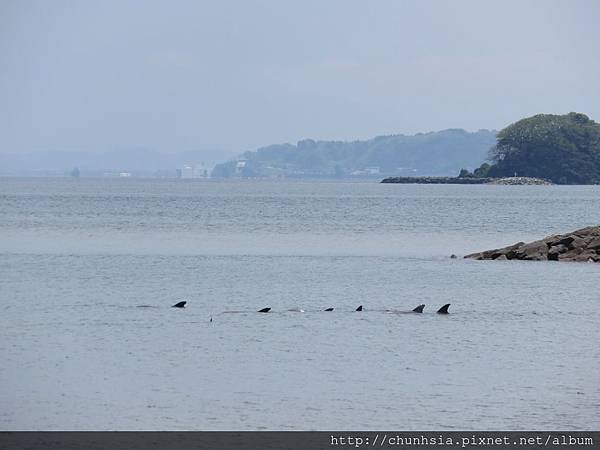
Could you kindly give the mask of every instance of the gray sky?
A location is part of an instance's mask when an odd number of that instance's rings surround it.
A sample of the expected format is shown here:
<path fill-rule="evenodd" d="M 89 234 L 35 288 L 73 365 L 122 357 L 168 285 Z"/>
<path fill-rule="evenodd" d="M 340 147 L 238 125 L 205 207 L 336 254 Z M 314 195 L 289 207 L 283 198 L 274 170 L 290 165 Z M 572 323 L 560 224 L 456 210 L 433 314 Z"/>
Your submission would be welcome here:
<path fill-rule="evenodd" d="M 0 153 L 48 150 L 106 151 L 131 147 L 145 147 L 165 152 L 214 148 L 241 151 L 272 143 L 293 142 L 303 138 L 353 140 L 384 134 L 412 133 L 451 128 L 501 128 L 525 116 L 541 112 L 552 113 L 583 112 L 600 122 L 600 1 L 578 1 L 326 1 L 130 1 L 126 0 L 68 1 L 0 0 Z"/>

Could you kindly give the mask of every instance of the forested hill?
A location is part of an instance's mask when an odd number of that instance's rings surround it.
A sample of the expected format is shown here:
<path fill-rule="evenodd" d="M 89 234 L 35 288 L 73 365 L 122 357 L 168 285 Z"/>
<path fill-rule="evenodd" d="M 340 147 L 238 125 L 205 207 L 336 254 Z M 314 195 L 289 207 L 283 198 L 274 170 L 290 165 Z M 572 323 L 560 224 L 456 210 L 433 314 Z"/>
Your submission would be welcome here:
<path fill-rule="evenodd" d="M 542 178 L 558 184 L 600 184 L 600 125 L 582 113 L 571 112 L 565 115 L 539 114 L 519 121 L 505 128 L 498 133 L 496 145 L 491 148 L 489 158 L 493 165 L 484 164 L 471 175 L 482 177 L 509 177 L 516 176 Z M 468 171 L 463 171 L 460 176 L 469 176 Z"/>
<path fill-rule="evenodd" d="M 496 143 L 496 131 L 482 130 L 473 133 L 460 129 L 449 129 L 437 132 L 423 133 L 410 136 L 402 135 L 379 136 L 369 140 L 352 142 L 301 140 L 296 145 L 288 144 L 273 145 L 245 153 L 238 158 L 216 166 L 213 172 L 213 177 L 350 177 L 392 175 L 412 175 L 416 176 L 437 175 L 444 176 L 455 175 L 462 168 L 474 169 L 486 160 L 489 149 Z"/>

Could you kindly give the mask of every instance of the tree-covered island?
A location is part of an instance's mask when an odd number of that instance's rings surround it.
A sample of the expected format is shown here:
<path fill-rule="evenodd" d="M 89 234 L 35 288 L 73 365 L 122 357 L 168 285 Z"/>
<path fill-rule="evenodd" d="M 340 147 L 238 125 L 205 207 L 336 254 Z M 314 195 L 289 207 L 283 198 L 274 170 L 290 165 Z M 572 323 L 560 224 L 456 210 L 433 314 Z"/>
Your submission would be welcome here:
<path fill-rule="evenodd" d="M 492 178 L 515 177 L 526 177 L 546 179 L 556 184 L 600 184 L 600 125 L 583 114 L 572 112 L 564 115 L 539 114 L 519 121 L 506 127 L 497 134 L 497 143 L 490 149 L 489 156 L 491 164 L 484 163 L 472 173 L 463 169 L 458 177 Z"/>

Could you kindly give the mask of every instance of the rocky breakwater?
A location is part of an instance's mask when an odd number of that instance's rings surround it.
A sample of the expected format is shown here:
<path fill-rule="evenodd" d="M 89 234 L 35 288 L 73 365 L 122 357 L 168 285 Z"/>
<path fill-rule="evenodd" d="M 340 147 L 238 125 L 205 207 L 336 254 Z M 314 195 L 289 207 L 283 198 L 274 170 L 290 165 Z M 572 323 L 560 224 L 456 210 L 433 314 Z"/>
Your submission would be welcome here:
<path fill-rule="evenodd" d="M 505 178 L 496 179 L 486 184 L 503 185 L 552 185 L 552 183 L 547 180 L 542 179 L 538 178 L 524 177 L 509 177 Z"/>
<path fill-rule="evenodd" d="M 404 184 L 486 184 L 493 180 L 492 178 L 456 177 L 389 177 L 382 180 L 381 183 Z"/>
<path fill-rule="evenodd" d="M 480 260 L 522 260 L 547 261 L 600 262 L 600 226 L 594 226 L 585 228 L 566 234 L 549 236 L 540 240 L 528 243 L 520 242 L 504 248 L 490 250 L 466 255 L 465 258 Z"/>
<path fill-rule="evenodd" d="M 382 180 L 381 183 L 410 184 L 483 184 L 506 185 L 551 185 L 552 183 L 546 180 L 537 178 L 523 177 L 495 178 L 480 178 L 469 176 L 465 177 L 389 177 Z"/>

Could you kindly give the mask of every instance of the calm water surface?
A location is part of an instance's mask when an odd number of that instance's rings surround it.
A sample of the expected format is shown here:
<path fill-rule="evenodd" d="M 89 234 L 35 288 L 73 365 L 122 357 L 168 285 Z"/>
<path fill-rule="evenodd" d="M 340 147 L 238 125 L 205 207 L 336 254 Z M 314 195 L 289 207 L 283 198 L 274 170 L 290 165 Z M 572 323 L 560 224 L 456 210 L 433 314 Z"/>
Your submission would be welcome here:
<path fill-rule="evenodd" d="M 600 428 L 600 290 L 600 266 L 592 264 L 484 262 L 447 258 L 452 252 L 459 255 L 600 223 L 600 187 L 382 185 L 374 183 L 202 182 L 143 180 L 0 179 L 0 429 L 88 430 L 353 429 L 594 429 Z M 409 310 L 421 302 L 427 304 L 424 315 L 387 313 L 386 309 Z M 434 311 L 444 303 L 452 303 L 449 316 L 438 316 Z M 184 311 L 169 307 L 183 298 L 190 302 Z M 270 315 L 252 312 L 266 306 L 274 308 Z M 362 313 L 352 312 L 360 304 L 365 305 Z"/>

